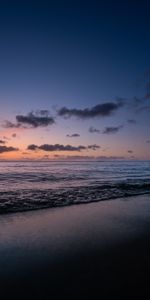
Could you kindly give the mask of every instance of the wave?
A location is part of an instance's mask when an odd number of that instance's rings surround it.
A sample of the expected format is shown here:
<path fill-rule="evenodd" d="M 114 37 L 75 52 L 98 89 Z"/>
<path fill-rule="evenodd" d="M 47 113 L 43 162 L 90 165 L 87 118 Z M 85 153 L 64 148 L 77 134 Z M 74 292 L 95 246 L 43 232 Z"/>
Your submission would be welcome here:
<path fill-rule="evenodd" d="M 101 201 L 123 197 L 125 198 L 131 196 L 145 194 L 150 194 L 150 183 L 126 183 L 122 183 L 97 185 L 91 186 L 86 186 L 72 187 L 56 189 L 47 189 L 43 190 L 39 189 L 25 189 L 8 191 L 4 191 L 0 192 L 0 214 L 4 213 L 21 211 L 38 209 L 43 208 L 47 208 L 65 206 L 70 205 Z"/>

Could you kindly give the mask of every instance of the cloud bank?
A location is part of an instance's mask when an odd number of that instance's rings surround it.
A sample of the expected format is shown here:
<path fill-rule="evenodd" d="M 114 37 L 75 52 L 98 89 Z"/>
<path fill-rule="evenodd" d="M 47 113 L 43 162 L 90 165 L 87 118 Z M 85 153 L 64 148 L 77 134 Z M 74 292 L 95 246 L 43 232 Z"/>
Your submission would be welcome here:
<path fill-rule="evenodd" d="M 48 152 L 59 151 L 80 151 L 88 149 L 95 150 L 100 148 L 100 146 L 95 144 L 86 146 L 81 145 L 77 146 L 68 145 L 56 144 L 52 145 L 54 144 L 44 144 L 39 146 L 34 144 L 30 144 L 29 146 L 28 144 L 27 150 L 35 151 L 37 150 L 50 151 Z"/>

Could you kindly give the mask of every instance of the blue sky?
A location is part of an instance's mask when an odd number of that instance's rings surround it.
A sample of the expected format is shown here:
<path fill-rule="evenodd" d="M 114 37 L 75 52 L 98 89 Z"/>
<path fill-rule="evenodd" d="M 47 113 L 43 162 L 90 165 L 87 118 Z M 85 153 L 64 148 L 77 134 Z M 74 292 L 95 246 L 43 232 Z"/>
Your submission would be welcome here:
<path fill-rule="evenodd" d="M 0 42 L 1 46 L 0 65 L 0 138 L 4 143 L 0 143 L 0 158 L 21 158 L 26 155 L 27 159 L 35 157 L 41 158 L 48 154 L 50 158 L 55 155 L 104 156 L 108 157 L 112 156 L 129 158 L 150 159 L 150 137 L 149 132 L 150 98 L 149 94 L 150 88 L 150 46 L 149 31 L 150 25 L 149 12 L 150 6 L 149 1 L 138 1 L 134 3 L 130 1 L 63 1 L 7 1 L 1 1 L 0 8 Z M 84 111 L 86 109 L 91 110 L 98 105 L 109 103 L 116 104 L 121 97 L 122 105 L 104 116 L 100 114 L 85 118 L 69 113 L 69 115 L 59 115 L 59 111 L 62 107 Z M 42 150 L 38 147 L 45 144 L 52 145 L 58 144 L 76 146 L 82 145 L 86 147 L 85 151 L 79 150 L 60 150 L 52 151 Z M 38 118 L 51 117 L 55 120 L 53 124 L 40 123 Z M 30 144 L 37 145 L 36 150 L 28 150 Z M 28 117 L 19 123 L 16 116 Z M 30 117 L 38 122 L 38 127 L 31 123 Z M 95 144 L 100 147 L 95 150 L 87 147 Z M 42 110 L 47 110 L 46 116 L 40 115 Z M 89 132 L 90 126 L 98 131 Z M 6 121 L 11 122 L 11 126 L 6 126 Z M 71 137 L 75 133 L 81 136 Z"/>

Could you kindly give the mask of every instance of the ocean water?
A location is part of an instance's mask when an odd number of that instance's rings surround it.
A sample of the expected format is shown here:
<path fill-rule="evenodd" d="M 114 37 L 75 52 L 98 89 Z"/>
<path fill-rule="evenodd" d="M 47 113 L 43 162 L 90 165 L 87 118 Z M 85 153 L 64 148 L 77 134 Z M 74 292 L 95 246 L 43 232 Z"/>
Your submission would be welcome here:
<path fill-rule="evenodd" d="M 40 162 L 34 161 L 32 162 L 0 162 L 0 213 L 28 210 L 41 208 L 63 206 L 67 205 L 92 202 L 117 198 L 122 197 L 126 198 L 130 196 L 142 194 L 150 194 L 150 161 L 52 161 Z"/>

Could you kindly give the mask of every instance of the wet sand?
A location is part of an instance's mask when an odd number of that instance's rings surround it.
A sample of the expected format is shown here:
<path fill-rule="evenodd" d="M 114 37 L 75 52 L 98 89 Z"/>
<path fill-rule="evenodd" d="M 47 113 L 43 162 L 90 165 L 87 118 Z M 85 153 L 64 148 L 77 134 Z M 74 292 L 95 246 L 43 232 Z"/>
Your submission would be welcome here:
<path fill-rule="evenodd" d="M 107 297 L 116 297 L 121 300 L 123 297 L 140 296 L 144 299 L 149 299 L 149 296 L 145 296 L 147 291 L 149 295 L 150 251 L 150 196 L 140 196 L 80 205 L 75 205 L 67 207 L 41 210 L 4 215 L 0 215 L 0 289 L 1 299 L 88 299 L 104 299 Z"/>

